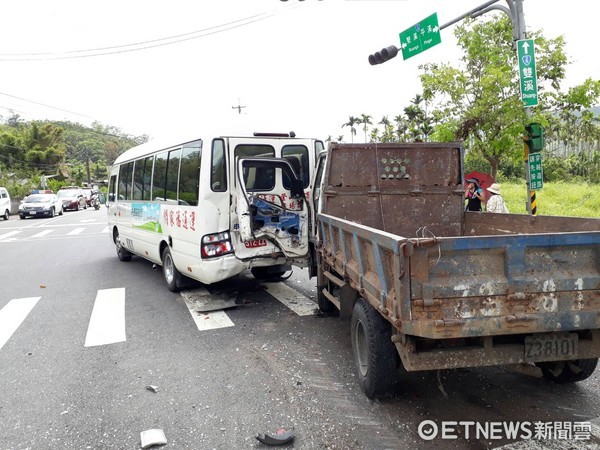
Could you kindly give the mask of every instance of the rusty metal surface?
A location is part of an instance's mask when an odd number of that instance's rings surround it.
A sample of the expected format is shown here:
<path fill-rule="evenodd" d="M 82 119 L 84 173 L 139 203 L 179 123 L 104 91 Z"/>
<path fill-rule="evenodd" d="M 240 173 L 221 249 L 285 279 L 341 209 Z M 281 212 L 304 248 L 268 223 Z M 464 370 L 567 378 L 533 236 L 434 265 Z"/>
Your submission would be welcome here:
<path fill-rule="evenodd" d="M 563 217 L 557 216 L 536 216 L 525 214 L 503 214 L 487 213 L 467 212 L 465 215 L 465 229 L 464 234 L 472 236 L 485 235 L 513 234 L 554 233 L 563 232 L 592 231 L 600 231 L 600 218 Z"/>
<path fill-rule="evenodd" d="M 483 342 L 480 346 L 439 348 L 417 352 L 412 342 L 402 343 L 400 339 L 395 339 L 395 344 L 404 366 L 409 371 L 428 370 L 505 365 L 522 364 L 526 362 L 524 345 L 519 343 L 495 344 L 490 340 Z M 577 359 L 589 359 L 598 357 L 598 348 L 600 348 L 600 331 L 596 330 L 591 334 L 589 339 L 579 339 Z"/>
<path fill-rule="evenodd" d="M 419 147 L 356 145 L 339 144 L 331 146 L 324 190 L 324 213 L 317 215 L 321 242 L 319 250 L 324 261 L 396 328 L 395 337 L 435 342 L 462 339 L 487 343 L 480 348 L 452 349 L 456 353 L 455 362 L 444 363 L 444 353 L 428 352 L 421 358 L 419 351 L 403 350 L 415 369 L 522 363 L 522 345 L 495 347 L 490 343 L 497 337 L 515 338 L 534 333 L 573 332 L 586 333 L 590 330 L 600 330 L 600 232 L 597 219 L 583 219 L 523 216 L 514 214 L 464 213 L 462 185 L 460 181 L 462 150 L 458 147 Z M 594 340 L 584 342 L 579 355 L 600 357 L 600 341 L 596 333 Z M 403 176 L 383 177 L 381 172 Z M 398 349 L 406 345 L 396 342 Z"/>
<path fill-rule="evenodd" d="M 332 144 L 328 154 L 329 164 L 324 180 L 322 213 L 349 220 L 401 236 L 414 237 L 423 235 L 458 236 L 462 234 L 462 212 L 464 208 L 461 159 L 462 149 L 459 143 L 432 144 L 428 143 L 413 143 L 409 144 Z"/>

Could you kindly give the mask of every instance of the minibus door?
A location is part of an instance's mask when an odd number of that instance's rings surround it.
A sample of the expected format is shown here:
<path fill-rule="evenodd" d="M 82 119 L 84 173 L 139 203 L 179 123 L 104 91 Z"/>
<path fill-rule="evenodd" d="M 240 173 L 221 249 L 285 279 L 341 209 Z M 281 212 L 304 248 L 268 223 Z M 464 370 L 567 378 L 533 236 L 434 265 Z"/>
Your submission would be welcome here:
<path fill-rule="evenodd" d="M 276 245 L 287 258 L 306 258 L 308 254 L 309 229 L 308 224 L 308 208 L 303 187 L 303 183 L 287 160 L 278 158 L 244 158 L 239 160 L 236 168 L 237 186 L 237 207 L 240 237 L 243 242 L 250 242 L 262 239 L 266 239 Z M 286 202 L 278 195 L 265 194 L 264 192 L 248 192 L 246 188 L 246 179 L 258 168 L 268 168 L 280 171 L 287 176 L 290 181 L 290 189 L 285 193 L 297 207 L 293 210 L 286 206 Z"/>

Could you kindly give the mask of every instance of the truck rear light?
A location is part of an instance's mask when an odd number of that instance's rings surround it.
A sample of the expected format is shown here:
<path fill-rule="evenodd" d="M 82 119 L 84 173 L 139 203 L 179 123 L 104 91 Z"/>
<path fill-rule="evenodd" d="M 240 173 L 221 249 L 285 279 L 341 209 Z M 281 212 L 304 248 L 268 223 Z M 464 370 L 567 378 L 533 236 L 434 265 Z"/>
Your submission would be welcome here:
<path fill-rule="evenodd" d="M 233 252 L 233 247 L 231 241 L 229 232 L 223 232 L 219 233 L 207 235 L 202 238 L 201 249 L 201 258 L 209 258 L 216 257 L 231 253 Z"/>

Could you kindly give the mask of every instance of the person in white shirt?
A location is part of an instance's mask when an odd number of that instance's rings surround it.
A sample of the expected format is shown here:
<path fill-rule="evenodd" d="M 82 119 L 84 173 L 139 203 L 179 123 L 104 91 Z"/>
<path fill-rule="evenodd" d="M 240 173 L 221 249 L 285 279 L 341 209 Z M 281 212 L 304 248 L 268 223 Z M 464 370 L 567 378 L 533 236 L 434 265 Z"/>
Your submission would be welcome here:
<path fill-rule="evenodd" d="M 497 183 L 493 183 L 487 190 L 490 196 L 486 203 L 486 211 L 494 213 L 509 213 L 509 211 L 500 192 L 500 185 Z"/>

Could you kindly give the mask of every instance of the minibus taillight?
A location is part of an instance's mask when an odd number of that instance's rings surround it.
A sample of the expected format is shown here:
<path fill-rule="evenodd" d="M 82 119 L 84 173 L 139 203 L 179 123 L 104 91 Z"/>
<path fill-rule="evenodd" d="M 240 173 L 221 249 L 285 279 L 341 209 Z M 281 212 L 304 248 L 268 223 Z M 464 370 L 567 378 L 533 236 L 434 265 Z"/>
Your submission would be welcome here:
<path fill-rule="evenodd" d="M 207 235 L 202 238 L 201 251 L 201 258 L 209 258 L 216 257 L 231 253 L 233 252 L 233 247 L 231 243 L 229 231 Z"/>

